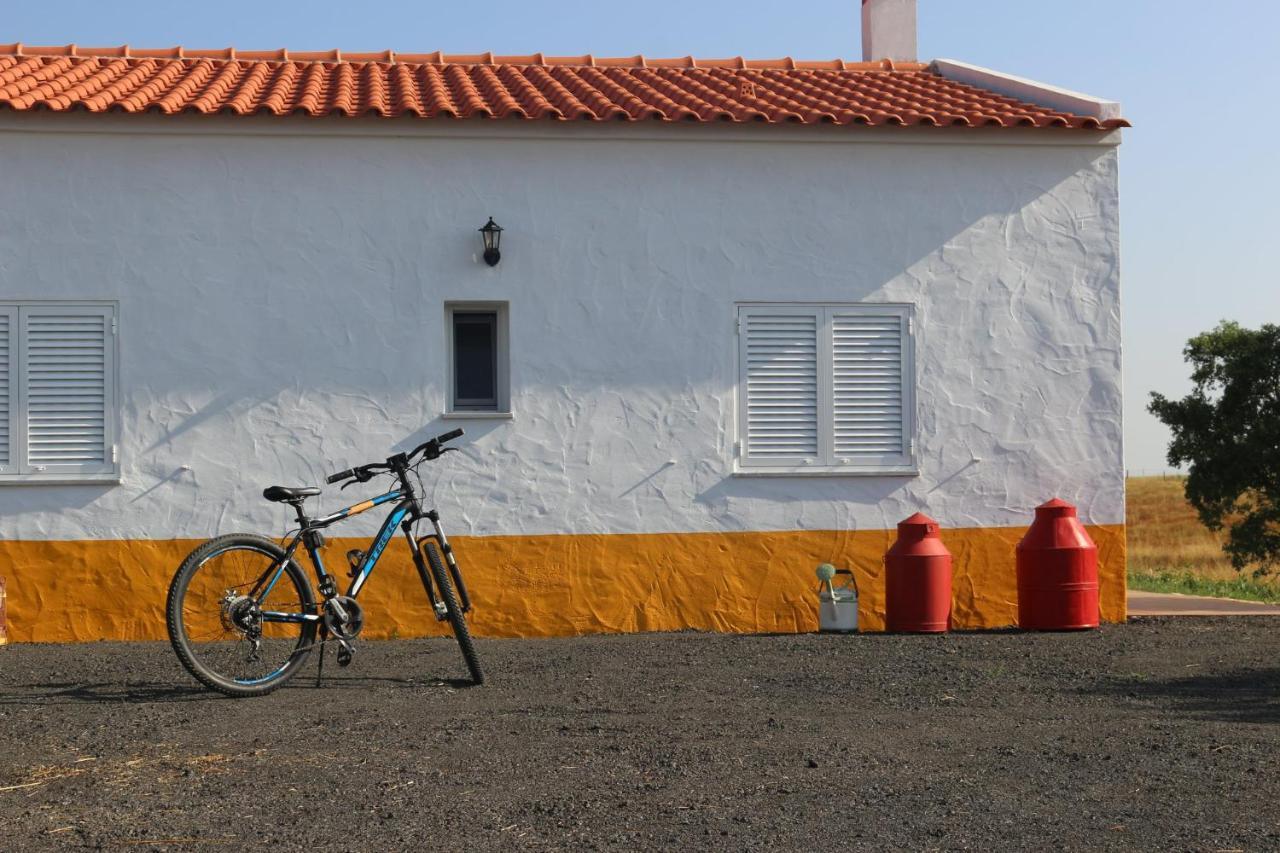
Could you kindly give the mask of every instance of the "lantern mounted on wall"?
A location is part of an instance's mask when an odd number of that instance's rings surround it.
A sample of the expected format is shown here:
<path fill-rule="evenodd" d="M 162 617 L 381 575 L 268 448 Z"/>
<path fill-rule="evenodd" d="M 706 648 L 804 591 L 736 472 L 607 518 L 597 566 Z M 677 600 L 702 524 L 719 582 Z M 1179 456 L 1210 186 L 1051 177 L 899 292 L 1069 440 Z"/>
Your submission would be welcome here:
<path fill-rule="evenodd" d="M 488 266 L 496 266 L 501 258 L 500 251 L 500 243 L 502 228 L 495 223 L 491 216 L 487 223 L 479 229 L 482 236 L 484 248 L 483 257 Z"/>

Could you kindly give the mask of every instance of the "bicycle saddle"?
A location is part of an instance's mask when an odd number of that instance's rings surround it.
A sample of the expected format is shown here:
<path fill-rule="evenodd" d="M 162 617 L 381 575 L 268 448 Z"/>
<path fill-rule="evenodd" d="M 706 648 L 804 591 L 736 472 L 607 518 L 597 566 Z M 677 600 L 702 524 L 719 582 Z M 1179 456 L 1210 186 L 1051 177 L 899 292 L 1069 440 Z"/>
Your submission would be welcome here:
<path fill-rule="evenodd" d="M 309 496 L 320 495 L 321 489 L 312 487 L 296 487 L 270 486 L 263 491 L 263 496 L 266 500 L 274 502 L 299 502 Z"/>

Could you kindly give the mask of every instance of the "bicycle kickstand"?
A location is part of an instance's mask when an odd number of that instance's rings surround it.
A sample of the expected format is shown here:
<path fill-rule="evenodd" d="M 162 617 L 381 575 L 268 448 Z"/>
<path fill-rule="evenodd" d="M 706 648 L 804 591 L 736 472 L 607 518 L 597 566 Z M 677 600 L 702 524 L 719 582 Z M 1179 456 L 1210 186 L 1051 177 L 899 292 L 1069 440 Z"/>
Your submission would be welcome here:
<path fill-rule="evenodd" d="M 316 689 L 322 686 L 321 682 L 323 671 L 325 651 L 327 644 L 327 627 L 322 625 L 320 632 L 320 648 L 316 682 Z"/>

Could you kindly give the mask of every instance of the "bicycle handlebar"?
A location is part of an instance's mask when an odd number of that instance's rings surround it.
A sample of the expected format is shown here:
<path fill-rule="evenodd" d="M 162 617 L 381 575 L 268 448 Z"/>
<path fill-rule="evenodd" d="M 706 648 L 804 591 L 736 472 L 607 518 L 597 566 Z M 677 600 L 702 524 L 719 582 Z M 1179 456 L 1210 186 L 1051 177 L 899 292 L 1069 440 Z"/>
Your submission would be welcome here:
<path fill-rule="evenodd" d="M 435 437 L 420 445 L 406 456 L 410 459 L 426 451 L 428 458 L 437 458 L 439 454 L 439 446 L 465 434 L 462 429 L 456 429 Z"/>
<path fill-rule="evenodd" d="M 397 457 L 391 457 L 386 462 L 372 463 L 338 472 L 326 478 L 327 484 L 334 484 L 353 478 L 361 482 L 368 481 L 376 472 L 393 469 L 392 462 Z M 438 458 L 442 451 L 441 445 L 462 436 L 465 432 L 461 429 L 456 429 L 435 437 L 420 445 L 409 453 L 403 456 L 404 464 L 420 454 L 425 454 L 430 459 Z"/>

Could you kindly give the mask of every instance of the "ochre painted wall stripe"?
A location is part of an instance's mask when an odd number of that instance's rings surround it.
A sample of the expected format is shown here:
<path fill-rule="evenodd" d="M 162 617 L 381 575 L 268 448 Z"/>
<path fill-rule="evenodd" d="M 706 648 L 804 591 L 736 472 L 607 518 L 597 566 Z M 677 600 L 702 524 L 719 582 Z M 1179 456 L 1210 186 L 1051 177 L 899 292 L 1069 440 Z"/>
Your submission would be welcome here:
<path fill-rule="evenodd" d="M 474 601 L 473 631 L 485 637 L 519 637 L 691 629 L 725 632 L 805 632 L 817 629 L 815 565 L 824 561 L 854 569 L 861 592 L 860 621 L 866 630 L 884 629 L 883 554 L 893 540 L 892 531 L 799 531 L 763 533 L 639 534 L 458 537 L 452 540 Z M 200 542 L 193 540 L 38 541 L 0 541 L 0 574 L 7 578 L 9 635 L 12 642 L 60 642 L 102 640 L 157 640 L 166 638 L 163 610 L 168 584 L 179 562 Z M 953 622 L 956 629 L 1001 628 L 1017 621 L 1014 547 L 1025 531 L 1015 528 L 943 530 L 944 542 L 954 555 Z M 366 638 L 415 637 L 445 633 L 432 616 L 407 549 L 397 540 L 388 549 L 360 597 L 366 611 Z M 1088 528 L 1099 548 L 1102 615 L 1107 622 L 1125 620 L 1125 528 L 1115 525 Z M 325 551 L 326 566 L 345 576 L 345 550 L 366 547 L 365 540 L 333 539 Z"/>

